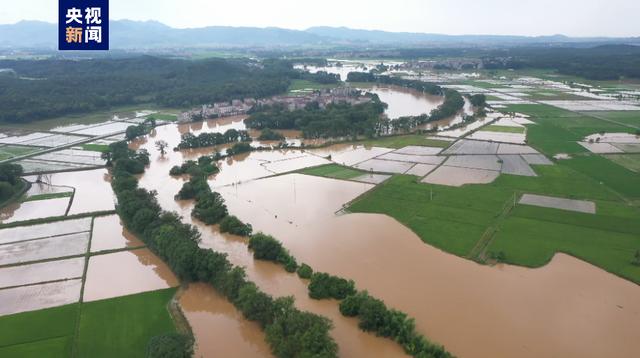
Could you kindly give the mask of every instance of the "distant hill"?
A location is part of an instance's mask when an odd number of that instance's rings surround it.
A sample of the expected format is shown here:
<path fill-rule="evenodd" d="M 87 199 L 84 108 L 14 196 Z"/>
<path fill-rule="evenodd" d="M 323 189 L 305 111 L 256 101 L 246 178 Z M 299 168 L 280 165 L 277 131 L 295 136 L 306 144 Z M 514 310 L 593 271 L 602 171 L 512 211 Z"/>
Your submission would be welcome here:
<path fill-rule="evenodd" d="M 313 27 L 303 31 L 271 27 L 267 28 L 215 26 L 187 29 L 175 29 L 156 21 L 145 21 L 118 20 L 110 22 L 110 47 L 123 49 L 134 48 L 187 47 L 237 47 L 260 46 L 264 47 L 289 46 L 349 45 L 356 46 L 385 45 L 405 46 L 428 45 L 448 46 L 463 45 L 507 45 L 589 43 L 599 44 L 608 43 L 640 44 L 640 37 L 630 38 L 572 38 L 561 35 L 535 37 L 487 35 L 453 35 L 381 31 L 377 30 L 361 30 L 342 27 Z M 0 47 L 21 48 L 57 48 L 57 24 L 35 21 L 22 21 L 15 24 L 0 25 Z"/>

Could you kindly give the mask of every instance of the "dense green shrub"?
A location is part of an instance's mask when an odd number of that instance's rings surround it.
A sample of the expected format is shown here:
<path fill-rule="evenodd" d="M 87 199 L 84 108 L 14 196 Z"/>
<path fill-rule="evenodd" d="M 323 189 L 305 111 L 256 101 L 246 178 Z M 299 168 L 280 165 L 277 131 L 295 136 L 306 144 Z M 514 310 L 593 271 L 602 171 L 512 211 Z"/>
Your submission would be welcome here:
<path fill-rule="evenodd" d="M 372 332 L 379 336 L 386 337 L 393 339 L 401 345 L 407 353 L 415 357 L 434 357 L 443 358 L 453 356 L 442 347 L 433 344 L 415 330 L 415 324 L 413 319 L 409 318 L 405 313 L 392 309 L 387 308 L 383 301 L 369 296 L 366 291 L 362 291 L 347 297 L 341 302 L 339 308 L 342 315 L 350 317 L 358 317 L 359 321 L 358 325 L 362 330 Z"/>
<path fill-rule="evenodd" d="M 228 214 L 224 200 L 220 194 L 216 192 L 210 192 L 206 193 L 198 192 L 196 204 L 192 212 L 193 216 L 198 219 L 209 225 L 218 223 L 221 220 Z"/>
<path fill-rule="evenodd" d="M 308 287 L 309 291 L 309 296 L 314 299 L 323 299 L 328 298 L 343 299 L 350 295 L 352 295 L 356 293 L 354 281 L 345 279 L 325 273 L 316 272 L 312 274 L 310 283 Z"/>
<path fill-rule="evenodd" d="M 300 265 L 301 266 L 297 269 L 297 273 L 300 278 L 306 279 L 310 279 L 313 273 L 313 269 L 308 265 L 304 263 Z"/>
<path fill-rule="evenodd" d="M 193 354 L 193 339 L 188 336 L 176 333 L 166 333 L 168 334 L 159 335 L 151 338 L 148 343 L 146 355 L 147 358 L 190 358 Z"/>
<path fill-rule="evenodd" d="M 258 138 L 258 140 L 266 141 L 270 141 L 283 140 L 286 138 L 283 135 L 269 128 L 264 128 Z"/>
<path fill-rule="evenodd" d="M 220 223 L 220 230 L 223 234 L 227 232 L 234 235 L 243 236 L 250 236 L 252 232 L 252 225 L 244 223 L 236 217 L 232 215 L 229 215 L 222 219 Z"/>
<path fill-rule="evenodd" d="M 297 265 L 295 258 L 291 256 L 287 250 L 283 247 L 281 243 L 271 236 L 262 233 L 258 233 L 251 236 L 249 242 L 249 249 L 253 250 L 254 258 L 262 260 L 272 261 L 283 265 L 288 272 L 295 272 Z"/>

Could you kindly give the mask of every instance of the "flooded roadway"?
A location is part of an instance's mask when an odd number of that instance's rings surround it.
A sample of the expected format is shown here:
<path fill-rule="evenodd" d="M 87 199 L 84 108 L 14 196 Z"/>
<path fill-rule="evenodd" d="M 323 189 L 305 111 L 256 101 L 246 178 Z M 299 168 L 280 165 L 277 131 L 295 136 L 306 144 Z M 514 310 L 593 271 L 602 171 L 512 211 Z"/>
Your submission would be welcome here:
<path fill-rule="evenodd" d="M 508 266 L 484 266 L 443 252 L 424 243 L 411 231 L 393 219 L 382 215 L 363 214 L 333 215 L 345 203 L 368 189 L 368 185 L 300 175 L 286 175 L 261 180 L 247 181 L 263 176 L 260 165 L 241 164 L 257 160 L 252 153 L 223 162 L 221 172 L 209 181 L 214 188 L 222 183 L 245 182 L 240 185 L 217 188 L 225 198 L 231 213 L 252 224 L 254 228 L 277 236 L 300 262 L 306 262 L 315 269 L 354 279 L 359 289 L 366 289 L 392 307 L 403 310 L 416 319 L 417 328 L 429 338 L 461 357 L 531 357 L 552 356 L 575 357 L 635 357 L 640 351 L 640 341 L 634 338 L 640 327 L 640 287 L 577 259 L 559 254 L 545 267 L 537 269 Z M 332 334 L 338 343 L 341 356 L 401 356 L 403 352 L 396 343 L 358 330 L 355 320 L 342 317 L 334 301 L 316 301 L 308 298 L 306 285 L 296 276 L 271 263 L 254 261 L 243 239 L 221 234 L 213 227 L 194 222 L 203 235 L 203 245 L 228 254 L 232 263 L 246 267 L 249 278 L 271 295 L 295 295 L 297 307 L 327 316 L 336 324 Z M 191 202 L 175 202 L 173 198 L 184 180 L 172 178 L 167 173 L 172 166 L 210 151 L 170 152 L 161 159 L 153 145 L 154 140 L 165 139 L 174 147 L 180 139 L 175 126 L 164 126 L 158 130 L 142 145 L 152 153 L 152 164 L 140 181 L 141 186 L 158 191 L 158 199 L 163 208 L 177 211 L 190 223 Z M 245 349 L 259 356 L 266 355 L 254 341 L 263 333 L 237 315 L 226 314 L 252 334 L 243 333 Z M 210 337 L 207 332 L 225 328 L 229 320 L 210 317 L 210 324 L 193 324 L 197 337 Z M 211 338 L 198 341 L 198 353 L 209 352 Z M 291 151 L 267 154 L 285 159 L 296 154 Z M 213 317 L 224 308 L 214 302 Z M 208 295 L 198 294 L 202 299 L 217 302 Z M 244 166 L 252 169 L 237 171 L 229 168 Z"/>

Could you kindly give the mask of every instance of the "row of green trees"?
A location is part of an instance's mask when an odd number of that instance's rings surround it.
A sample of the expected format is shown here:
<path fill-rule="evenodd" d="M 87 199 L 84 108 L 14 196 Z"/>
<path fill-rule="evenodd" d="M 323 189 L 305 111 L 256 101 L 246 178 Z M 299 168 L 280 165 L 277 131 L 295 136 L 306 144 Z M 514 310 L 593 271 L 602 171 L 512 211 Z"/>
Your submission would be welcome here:
<path fill-rule="evenodd" d="M 244 130 L 229 129 L 223 133 L 219 133 L 203 132 L 196 136 L 192 133 L 186 133 L 181 136 L 181 140 L 176 149 L 188 149 L 206 147 L 214 146 L 222 144 L 232 143 L 240 141 L 242 142 L 251 141 L 251 137 L 248 132 Z"/>
<path fill-rule="evenodd" d="M 415 321 L 404 313 L 397 310 L 388 308 L 383 301 L 370 296 L 366 291 L 362 291 L 347 297 L 339 304 L 340 311 L 344 316 L 353 317 L 357 317 L 359 321 L 358 325 L 362 330 L 375 333 L 376 335 L 392 339 L 399 343 L 404 348 L 405 352 L 415 357 L 429 357 L 438 358 L 453 357 L 442 346 L 436 345 L 430 342 L 421 334 L 416 331 L 415 326 Z"/>
<path fill-rule="evenodd" d="M 285 140 L 285 137 L 280 133 L 269 128 L 264 128 L 261 132 L 258 138 L 258 140 L 265 141 L 280 141 Z"/>
<path fill-rule="evenodd" d="M 271 236 L 262 233 L 258 233 L 250 236 L 248 248 L 253 251 L 253 255 L 255 259 L 271 261 L 280 264 L 289 272 L 295 272 L 298 267 L 298 265 L 294 257 L 283 247 L 281 243 Z"/>
<path fill-rule="evenodd" d="M 184 282 L 196 281 L 209 283 L 239 309 L 247 319 L 258 322 L 265 330 L 267 340 L 274 354 L 279 357 L 336 357 L 338 347 L 329 334 L 331 323 L 328 319 L 306 312 L 302 312 L 294 307 L 292 298 L 274 298 L 260 291 L 255 284 L 247 280 L 244 268 L 232 266 L 225 254 L 199 247 L 200 234 L 194 226 L 183 223 L 177 213 L 162 210 L 156 198 L 156 193 L 138 187 L 136 176 L 118 163 L 123 160 L 138 160 L 139 154 L 118 143 L 110 145 L 112 159 L 114 163 L 112 184 L 118 200 L 117 210 L 126 227 L 134 233 L 156 254 L 165 261 L 175 274 Z"/>

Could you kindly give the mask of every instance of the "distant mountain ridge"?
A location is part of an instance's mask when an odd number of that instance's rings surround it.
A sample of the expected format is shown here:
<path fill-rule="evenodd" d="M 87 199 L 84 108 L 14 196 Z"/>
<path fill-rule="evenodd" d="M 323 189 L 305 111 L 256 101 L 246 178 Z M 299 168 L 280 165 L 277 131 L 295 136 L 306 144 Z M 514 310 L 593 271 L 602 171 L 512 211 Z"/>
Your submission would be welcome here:
<path fill-rule="evenodd" d="M 538 44 L 584 43 L 591 42 L 598 44 L 617 43 L 640 45 L 640 37 L 624 38 L 609 38 L 605 37 L 587 38 L 573 38 L 562 35 L 546 36 L 474 35 L 454 35 L 382 31 L 378 30 L 361 30 L 342 27 L 312 27 L 304 31 L 270 27 L 264 28 L 248 27 L 212 26 L 199 28 L 181 29 L 173 28 L 156 21 L 115 20 L 110 22 L 110 47 L 116 49 L 178 47 L 195 47 L 306 46 L 343 45 L 363 46 L 371 45 L 417 46 L 424 45 L 515 45 Z M 15 24 L 0 25 L 0 48 L 57 48 L 57 24 L 38 21 L 22 21 Z"/>

